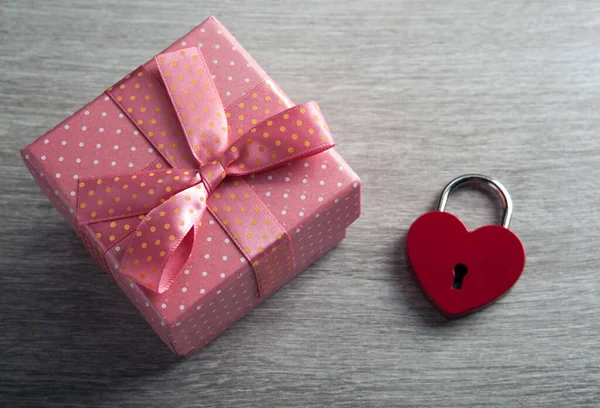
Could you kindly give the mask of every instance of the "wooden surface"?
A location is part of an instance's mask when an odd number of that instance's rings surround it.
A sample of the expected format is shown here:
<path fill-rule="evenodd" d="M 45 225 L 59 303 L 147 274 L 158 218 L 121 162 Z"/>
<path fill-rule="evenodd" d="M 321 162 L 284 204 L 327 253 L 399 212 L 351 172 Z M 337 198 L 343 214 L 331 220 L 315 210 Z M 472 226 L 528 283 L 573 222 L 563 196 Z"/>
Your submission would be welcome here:
<path fill-rule="evenodd" d="M 279 407 L 288 406 L 417 407 L 472 406 L 561 407 L 596 406 L 600 403 L 600 273 L 599 269 L 600 109 L 600 4 L 596 1 L 347 1 L 258 2 L 218 1 L 56 1 L 2 0 L 0 14 L 1 51 L 0 104 L 0 406 L 7 407 Z M 80 241 L 42 195 L 21 162 L 17 151 L 209 15 L 217 16 L 295 101 L 318 100 L 338 141 L 338 150 L 364 180 L 364 214 L 337 248 L 190 360 L 173 357 L 125 297 L 85 252 Z M 516 202 L 512 228 L 525 243 L 529 259 L 523 276 L 510 294 L 481 313 L 450 323 L 444 321 L 420 295 L 407 269 L 403 249 L 406 230 L 417 216 L 432 208 L 444 184 L 456 176 L 473 170 L 501 179 Z M 478 192 L 462 191 L 453 196 L 448 209 L 465 219 L 470 227 L 499 220 L 501 212 L 494 198 Z"/>

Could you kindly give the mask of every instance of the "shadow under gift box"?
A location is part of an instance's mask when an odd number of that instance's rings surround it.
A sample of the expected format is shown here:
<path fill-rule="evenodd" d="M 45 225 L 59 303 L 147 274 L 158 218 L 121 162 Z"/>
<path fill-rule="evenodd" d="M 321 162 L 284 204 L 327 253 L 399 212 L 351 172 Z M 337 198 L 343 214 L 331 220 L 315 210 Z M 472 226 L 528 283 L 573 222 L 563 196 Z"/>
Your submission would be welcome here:
<path fill-rule="evenodd" d="M 156 130 L 150 135 L 131 120 L 124 104 L 118 104 L 105 92 L 21 151 L 23 159 L 38 184 L 53 204 L 77 232 L 90 252 L 114 279 L 166 344 L 177 354 L 188 355 L 196 352 L 265 299 L 259 295 L 255 274 L 250 264 L 222 227 L 208 211 L 204 213 L 192 253 L 183 270 L 164 293 L 157 293 L 144 288 L 118 272 L 119 263 L 129 238 L 139 221 L 137 216 L 79 226 L 77 219 L 78 187 L 80 179 L 111 175 L 117 175 L 158 168 L 170 168 L 174 161 L 173 149 L 181 149 L 174 134 L 181 131 L 174 113 L 164 129 L 159 124 L 165 113 L 157 113 Z M 293 248 L 294 271 L 287 279 L 300 272 L 344 239 L 346 228 L 360 216 L 361 180 L 332 148 L 316 155 L 289 163 L 278 168 L 244 177 L 255 193 L 289 234 Z M 217 19 L 211 17 L 166 49 L 162 53 L 197 46 L 203 54 L 226 112 L 229 140 L 235 140 L 258 123 L 294 105 Z M 149 96 L 135 107 L 145 114 L 157 110 Z M 161 81 L 155 60 L 143 64 L 144 72 Z M 142 82 L 128 76 L 128 80 L 139 90 Z"/>

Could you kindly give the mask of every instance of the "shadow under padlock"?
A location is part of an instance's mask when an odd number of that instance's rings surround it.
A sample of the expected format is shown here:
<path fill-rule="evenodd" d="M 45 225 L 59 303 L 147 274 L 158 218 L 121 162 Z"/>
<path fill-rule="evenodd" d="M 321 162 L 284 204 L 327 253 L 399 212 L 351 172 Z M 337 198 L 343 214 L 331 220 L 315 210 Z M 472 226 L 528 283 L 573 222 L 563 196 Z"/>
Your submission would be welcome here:
<path fill-rule="evenodd" d="M 420 217 L 412 224 L 407 237 L 407 251 L 408 259 L 417 282 L 426 296 L 445 317 L 452 318 L 459 317 L 481 309 L 505 294 L 519 279 L 525 264 L 525 253 L 522 243 L 516 235 L 508 229 L 512 213 L 512 201 L 508 192 L 500 183 L 486 176 L 478 175 L 465 175 L 457 178 L 447 185 L 440 198 L 437 211 L 427 213 Z M 500 198 L 504 212 L 501 225 L 485 225 L 470 232 L 459 218 L 445 211 L 449 196 L 455 189 L 470 184 L 484 185 L 492 188 Z"/>

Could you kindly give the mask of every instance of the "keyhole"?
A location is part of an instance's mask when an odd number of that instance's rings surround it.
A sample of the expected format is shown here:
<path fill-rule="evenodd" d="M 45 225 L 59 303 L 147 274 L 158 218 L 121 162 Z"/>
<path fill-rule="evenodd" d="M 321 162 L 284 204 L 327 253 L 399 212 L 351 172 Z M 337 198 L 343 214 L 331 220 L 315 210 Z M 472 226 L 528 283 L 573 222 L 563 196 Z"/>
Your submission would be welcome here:
<path fill-rule="evenodd" d="M 453 281 L 452 288 L 455 289 L 460 290 L 462 287 L 464 277 L 468 274 L 468 270 L 465 264 L 460 263 L 454 266 L 454 274 L 455 276 Z"/>

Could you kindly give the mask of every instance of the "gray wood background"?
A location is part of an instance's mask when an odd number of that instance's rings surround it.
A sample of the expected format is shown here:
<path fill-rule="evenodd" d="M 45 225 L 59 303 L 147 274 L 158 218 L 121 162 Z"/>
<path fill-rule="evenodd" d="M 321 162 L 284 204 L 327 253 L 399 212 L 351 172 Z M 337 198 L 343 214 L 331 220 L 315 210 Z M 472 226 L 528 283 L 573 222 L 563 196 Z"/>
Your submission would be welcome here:
<path fill-rule="evenodd" d="M 0 89 L 0 407 L 304 407 L 308 406 L 397 407 L 485 406 L 520 407 L 581 407 L 600 405 L 600 276 L 599 272 L 600 106 L 600 3 L 596 1 L 467 0 L 445 1 L 240 1 L 0 0 L 1 66 Z M 118 289 L 86 253 L 81 243 L 43 196 L 20 161 L 17 151 L 209 15 L 217 16 L 296 102 L 318 99 L 337 138 L 338 149 L 364 180 L 364 216 L 350 228 L 347 240 L 193 358 L 183 359 L 173 356 Z M 481 313 L 451 323 L 444 321 L 420 295 L 407 269 L 403 248 L 407 229 L 417 216 L 432 208 L 444 184 L 456 176 L 473 170 L 501 179 L 516 201 L 512 228 L 525 243 L 529 259 L 523 276 L 510 294 Z M 495 199 L 476 191 L 462 191 L 453 196 L 449 208 L 472 226 L 499 221 L 501 211 Z"/>

